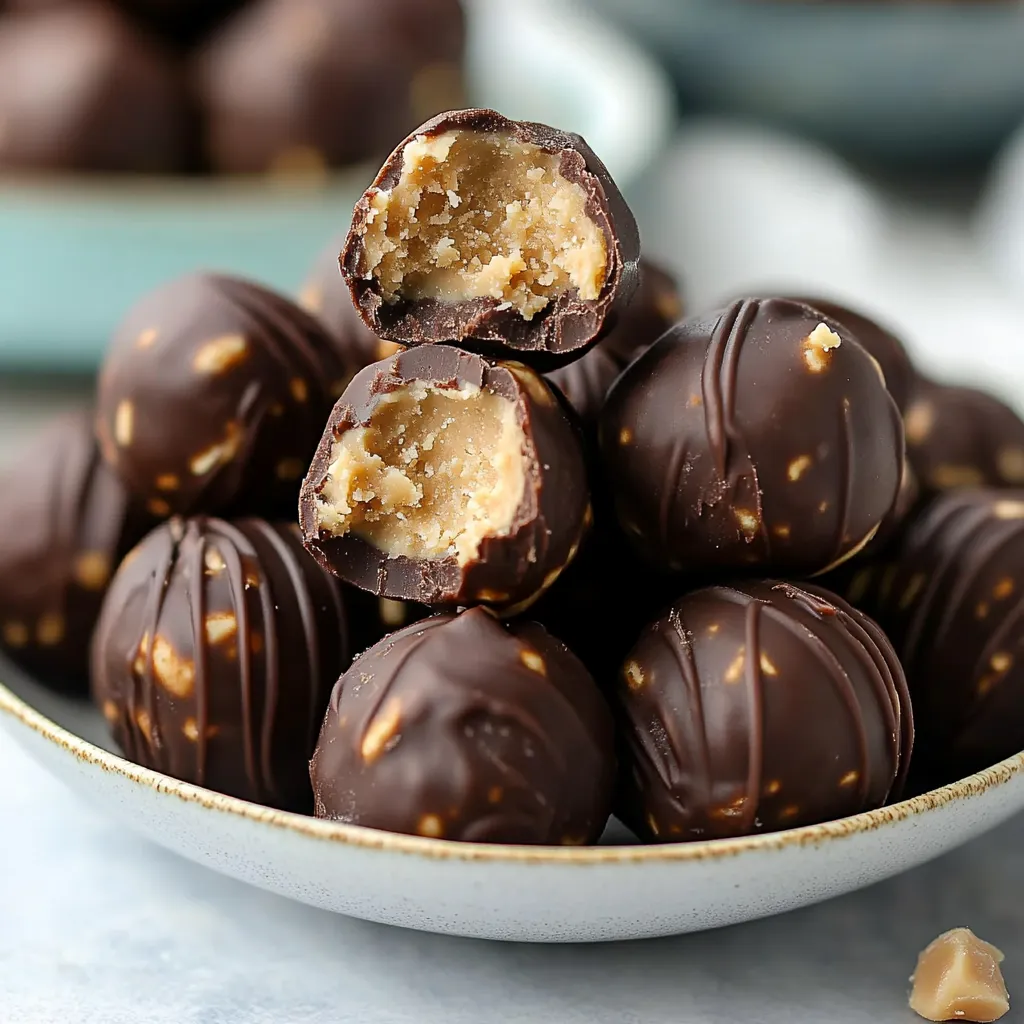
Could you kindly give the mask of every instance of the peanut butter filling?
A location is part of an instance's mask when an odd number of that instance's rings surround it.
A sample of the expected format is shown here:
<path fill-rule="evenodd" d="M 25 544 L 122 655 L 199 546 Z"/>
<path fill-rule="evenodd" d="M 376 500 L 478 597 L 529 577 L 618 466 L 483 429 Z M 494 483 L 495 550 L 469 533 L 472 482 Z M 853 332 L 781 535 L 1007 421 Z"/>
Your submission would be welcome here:
<path fill-rule="evenodd" d="M 559 157 L 503 134 L 454 131 L 435 137 L 418 136 L 404 148 L 402 174 L 395 188 L 375 194 L 363 239 L 365 256 L 372 276 L 379 282 L 385 301 L 433 299 L 451 303 L 490 297 L 530 320 L 555 298 L 574 289 L 582 300 L 598 299 L 607 275 L 607 252 L 603 232 L 586 214 L 586 191 L 559 173 Z"/>
<path fill-rule="evenodd" d="M 511 401 L 468 384 L 454 390 L 418 383 L 381 398 L 368 426 L 348 430 L 335 442 L 326 481 L 316 501 L 319 528 L 335 536 L 356 535 L 393 557 L 402 555 L 419 560 L 455 557 L 460 567 L 475 559 L 484 538 L 508 534 L 524 493 L 527 440 Z"/>

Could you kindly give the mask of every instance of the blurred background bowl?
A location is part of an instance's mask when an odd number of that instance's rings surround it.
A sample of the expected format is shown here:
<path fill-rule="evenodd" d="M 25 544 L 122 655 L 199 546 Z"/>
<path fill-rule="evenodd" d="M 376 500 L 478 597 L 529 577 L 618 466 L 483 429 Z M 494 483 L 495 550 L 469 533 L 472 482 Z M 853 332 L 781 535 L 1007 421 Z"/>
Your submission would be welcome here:
<path fill-rule="evenodd" d="M 320 248 L 347 228 L 354 202 L 368 184 L 377 166 L 363 165 L 323 178 L 133 178 L 107 179 L 69 177 L 0 178 L 0 363 L 4 368 L 86 370 L 96 366 L 117 321 L 139 295 L 177 274 L 200 268 L 232 271 L 291 293 L 297 289 Z M 467 72 L 470 101 L 495 107 L 516 118 L 535 119 L 582 133 L 606 162 L 619 184 L 627 190 L 667 141 L 675 119 L 669 79 L 638 47 L 588 14 L 550 0 L 477 0 L 466 4 L 469 21 Z"/>
<path fill-rule="evenodd" d="M 595 8 L 629 29 L 663 59 L 674 75 L 685 100 L 704 110 L 743 114 L 757 120 L 774 122 L 867 157 L 926 166 L 933 161 L 970 161 L 989 154 L 1024 116 L 1024 5 L 1010 0 L 984 0 L 958 3 L 826 2 L 771 0 L 587 0 Z"/>

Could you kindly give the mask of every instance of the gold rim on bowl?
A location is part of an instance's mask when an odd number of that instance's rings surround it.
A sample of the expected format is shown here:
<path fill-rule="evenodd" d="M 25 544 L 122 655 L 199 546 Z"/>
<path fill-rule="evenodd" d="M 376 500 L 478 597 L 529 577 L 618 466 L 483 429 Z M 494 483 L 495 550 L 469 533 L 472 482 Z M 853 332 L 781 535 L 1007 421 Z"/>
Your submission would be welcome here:
<path fill-rule="evenodd" d="M 539 847 L 465 843 L 392 833 L 282 811 L 205 789 L 135 764 L 101 748 L 64 729 L 0 684 L 0 711 L 86 764 L 96 766 L 156 791 L 215 811 L 304 835 L 313 839 L 430 858 L 507 863 L 602 865 L 625 862 L 674 862 L 715 860 L 757 851 L 819 845 L 826 841 L 868 833 L 1001 786 L 1024 772 L 1024 751 L 976 774 L 893 805 L 830 822 L 737 839 L 654 845 L 572 847 Z"/>

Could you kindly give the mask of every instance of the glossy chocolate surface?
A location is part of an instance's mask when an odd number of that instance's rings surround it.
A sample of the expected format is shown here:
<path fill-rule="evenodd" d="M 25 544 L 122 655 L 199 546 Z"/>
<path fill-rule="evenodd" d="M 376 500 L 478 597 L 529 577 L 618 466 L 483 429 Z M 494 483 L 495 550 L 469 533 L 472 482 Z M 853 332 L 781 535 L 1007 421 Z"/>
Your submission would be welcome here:
<path fill-rule="evenodd" d="M 833 320 L 844 325 L 856 339 L 879 363 L 889 390 L 901 411 L 906 410 L 915 387 L 917 375 L 904 343 L 897 335 L 873 319 L 849 307 L 832 301 L 819 298 L 800 298 L 796 300 L 817 309 Z"/>
<path fill-rule="evenodd" d="M 287 809 L 309 811 L 312 802 L 306 767 L 332 685 L 351 660 L 346 613 L 339 582 L 321 570 L 303 549 L 295 527 L 250 520 L 194 519 L 174 519 L 155 530 L 125 559 L 110 588 L 93 643 L 92 696 L 109 723 L 113 737 L 129 759 L 172 776 L 228 794 Z"/>
<path fill-rule="evenodd" d="M 90 639 L 110 580 L 122 557 L 154 523 L 130 500 L 122 485 L 102 461 L 92 435 L 91 416 L 84 412 L 64 415 L 25 447 L 15 462 L 0 472 L 0 646 L 13 661 L 51 688 L 76 693 L 87 693 Z"/>
<path fill-rule="evenodd" d="M 848 598 L 869 610 L 885 628 L 903 662 L 911 688 L 919 731 L 921 768 L 929 785 L 947 782 L 989 766 L 1024 749 L 1024 491 L 956 491 L 936 498 L 909 530 L 902 544 L 883 562 L 865 568 L 849 583 Z"/>
<path fill-rule="evenodd" d="M 180 278 L 148 294 L 134 306 L 116 331 L 100 373 L 96 427 L 104 457 L 132 492 L 140 496 L 155 515 L 231 512 L 293 516 L 301 480 L 334 401 L 344 385 L 344 367 L 321 324 L 287 299 L 248 281 L 213 274 L 195 274 Z"/>
<path fill-rule="evenodd" d="M 694 318 L 675 327 L 639 357 L 616 382 L 605 403 L 600 426 L 602 460 L 623 530 L 648 562 L 663 571 L 751 570 L 759 566 L 795 575 L 813 575 L 841 562 L 869 543 L 896 502 L 904 465 L 903 425 L 897 407 L 883 384 L 877 365 L 841 326 L 802 304 L 782 299 L 738 301 L 710 317 Z"/>
<path fill-rule="evenodd" d="M 899 794 L 907 773 L 913 740 L 913 721 L 905 678 L 892 648 L 877 624 L 826 590 L 767 581 L 698 591 L 683 597 L 645 631 L 624 664 L 616 691 L 622 750 L 622 789 L 617 813 L 645 840 L 663 842 L 734 837 L 821 822 L 879 807 Z"/>
<path fill-rule="evenodd" d="M 537 624 L 523 620 L 502 624 L 482 608 L 460 614 L 435 616 L 397 632 L 357 659 L 335 687 L 310 769 L 317 816 L 397 832 L 462 841 L 525 844 L 580 845 L 597 841 L 608 818 L 614 772 L 613 730 L 608 707 L 581 662 Z"/>
<path fill-rule="evenodd" d="M 150 172 L 172 173 L 187 169 L 193 155 L 194 125 L 184 79 L 173 55 L 106 5 L 89 2 L 11 15 L 0 23 L 0 171 Z"/>
<path fill-rule="evenodd" d="M 611 327 L 628 305 L 639 282 L 640 239 L 635 219 L 602 162 L 581 137 L 536 123 L 512 121 L 493 110 L 473 109 L 444 113 L 422 125 L 397 146 L 355 208 L 353 223 L 340 259 L 355 304 L 368 327 L 377 336 L 406 345 L 452 342 L 497 358 L 518 358 L 541 370 L 552 370 L 577 358 Z M 552 299 L 546 308 L 528 320 L 508 304 L 490 297 L 453 302 L 400 297 L 396 303 L 385 302 L 380 284 L 367 266 L 363 238 L 374 217 L 373 203 L 380 195 L 396 187 L 402 175 L 405 149 L 414 140 L 429 140 L 453 131 L 502 135 L 559 157 L 559 174 L 568 182 L 579 185 L 586 194 L 585 214 L 599 227 L 605 241 L 607 266 L 603 285 L 596 300 L 583 300 L 574 288 Z"/>
<path fill-rule="evenodd" d="M 582 357 L 545 375 L 558 386 L 588 429 L 595 430 L 600 412 L 611 385 L 628 364 L 683 316 L 683 302 L 675 281 L 668 273 L 649 260 L 641 259 L 640 264 L 640 285 L 630 304 L 621 314 L 614 329 Z"/>

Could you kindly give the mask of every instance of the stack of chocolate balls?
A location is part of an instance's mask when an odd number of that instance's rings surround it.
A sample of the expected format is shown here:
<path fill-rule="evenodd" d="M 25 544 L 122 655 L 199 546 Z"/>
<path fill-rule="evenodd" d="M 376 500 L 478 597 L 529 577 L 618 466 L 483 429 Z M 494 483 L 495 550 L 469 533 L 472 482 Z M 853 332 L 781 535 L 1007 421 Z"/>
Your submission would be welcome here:
<path fill-rule="evenodd" d="M 91 693 L 128 758 L 195 784 L 324 818 L 436 839 L 563 846 L 596 843 L 613 812 L 645 843 L 727 838 L 811 824 L 881 807 L 917 786 L 950 779 L 1024 748 L 1024 630 L 1024 491 L 995 489 L 1020 483 L 1024 425 L 993 398 L 921 379 L 895 335 L 856 312 L 818 299 L 746 298 L 686 320 L 674 281 L 641 257 L 637 224 L 603 164 L 578 136 L 469 109 L 429 120 L 396 148 L 356 207 L 348 237 L 317 261 L 297 303 L 230 276 L 192 275 L 143 298 L 121 323 L 99 377 L 94 445 L 73 420 L 62 424 L 2 493 L 20 525 L 30 504 L 34 535 L 9 528 L 0 556 L 0 642 L 32 672 L 58 686 L 82 685 L 91 633 Z"/>
<path fill-rule="evenodd" d="M 462 102 L 462 58 L 465 36 L 461 0 L 10 0 L 0 6 L 0 172 L 36 171 L 322 175 L 330 169 L 385 155 L 394 139 L 430 115 Z"/>

